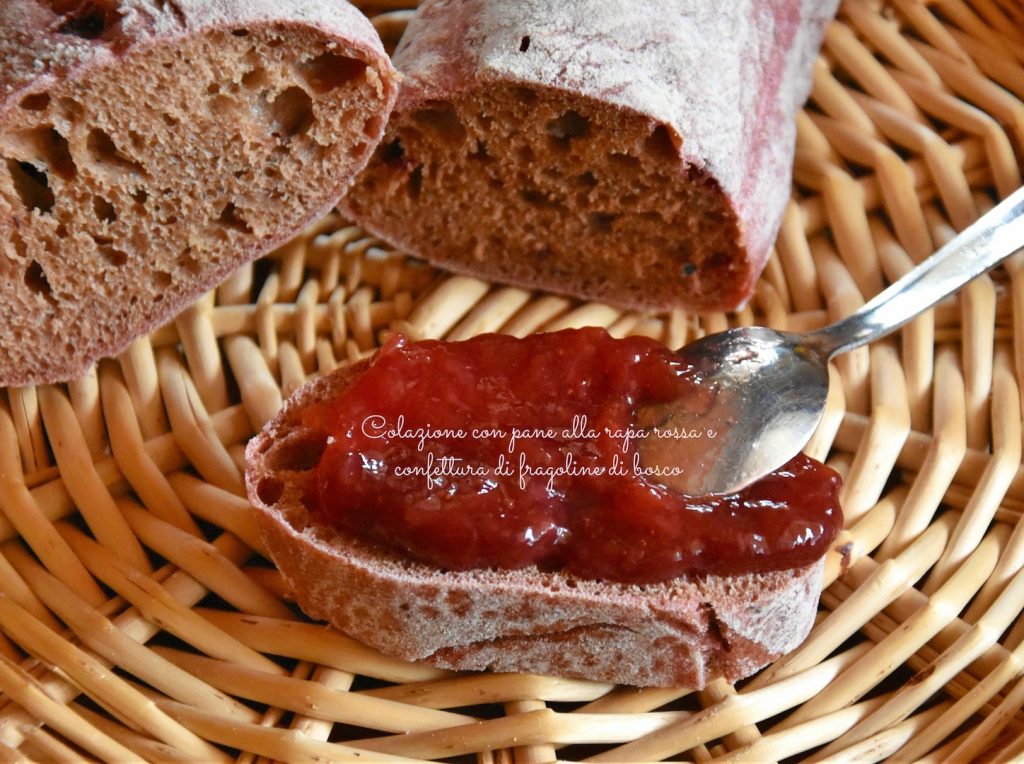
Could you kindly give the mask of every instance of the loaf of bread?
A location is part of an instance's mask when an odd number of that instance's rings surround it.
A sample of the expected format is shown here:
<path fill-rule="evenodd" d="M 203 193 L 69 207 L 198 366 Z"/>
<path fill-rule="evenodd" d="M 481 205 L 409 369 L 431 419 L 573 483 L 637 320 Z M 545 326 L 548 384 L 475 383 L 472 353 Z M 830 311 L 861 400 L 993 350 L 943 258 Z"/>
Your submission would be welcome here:
<path fill-rule="evenodd" d="M 0 386 L 65 380 L 83 373 L 96 358 L 118 352 L 137 336 L 166 319 L 242 263 L 274 247 L 333 207 L 379 142 L 397 91 L 396 75 L 369 20 L 342 0 L 6 0 L 0 13 L 0 377 Z"/>
<path fill-rule="evenodd" d="M 305 612 L 390 655 L 454 669 L 530 672 L 638 685 L 703 687 L 715 675 L 736 681 L 801 644 L 813 623 L 822 580 L 823 560 L 793 569 L 731 575 L 684 576 L 665 583 L 639 585 L 592 580 L 537 569 L 445 571 L 407 558 L 318 521 L 311 508 L 315 468 L 326 446 L 325 436 L 304 426 L 303 412 L 320 401 L 336 399 L 368 366 L 366 360 L 310 381 L 293 395 L 274 419 L 247 446 L 246 484 L 266 547 Z"/>
<path fill-rule="evenodd" d="M 813 62 L 838 0 L 613 0 L 606 2 L 526 0 L 426 0 L 408 27 L 393 60 L 405 77 L 385 138 L 342 205 L 366 229 L 434 263 L 480 277 L 638 308 L 707 311 L 737 308 L 747 300 L 770 252 L 789 193 L 795 136 L 795 115 L 809 92 Z"/>

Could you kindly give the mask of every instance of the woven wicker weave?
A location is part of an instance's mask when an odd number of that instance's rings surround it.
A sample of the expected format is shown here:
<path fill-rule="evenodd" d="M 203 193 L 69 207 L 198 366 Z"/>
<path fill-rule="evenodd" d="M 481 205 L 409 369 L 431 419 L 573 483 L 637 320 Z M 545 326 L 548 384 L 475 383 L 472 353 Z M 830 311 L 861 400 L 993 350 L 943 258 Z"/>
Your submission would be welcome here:
<path fill-rule="evenodd" d="M 1024 760 L 1024 485 L 1020 379 L 1024 369 L 1024 253 L 907 327 L 899 336 L 838 360 L 827 414 L 808 450 L 845 474 L 843 551 L 830 553 L 819 622 L 802 648 L 737 688 L 718 682 L 702 692 L 633 689 L 536 676 L 456 675 L 383 657 L 296 613 L 277 572 L 264 559 L 241 483 L 242 446 L 307 376 L 369 353 L 395 329 L 417 337 L 463 338 L 483 331 L 525 332 L 588 324 L 659 338 L 671 346 L 735 323 L 806 329 L 848 314 L 1020 184 L 1024 146 L 1024 9 L 1019 0 L 846 1 L 817 65 L 811 103 L 800 116 L 795 188 L 776 250 L 750 308 L 734 316 L 641 315 L 440 273 L 411 261 L 336 218 L 328 218 L 277 253 L 243 270 L 171 323 L 68 386 L 0 390 L 0 760 L 378 760 L 395 757 L 537 763 L 558 759 L 735 761 Z M 409 16 L 402 3 L 377 3 L 371 11 L 385 40 L 395 41 Z"/>

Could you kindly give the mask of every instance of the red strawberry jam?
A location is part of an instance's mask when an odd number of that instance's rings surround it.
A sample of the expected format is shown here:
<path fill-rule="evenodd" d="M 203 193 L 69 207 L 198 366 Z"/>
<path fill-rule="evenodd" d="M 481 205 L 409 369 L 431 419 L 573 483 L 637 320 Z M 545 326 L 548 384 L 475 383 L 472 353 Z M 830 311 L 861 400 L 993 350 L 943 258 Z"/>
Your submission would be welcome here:
<path fill-rule="evenodd" d="M 304 424 L 328 434 L 327 446 L 315 470 L 313 503 L 319 520 L 433 566 L 453 570 L 536 566 L 545 571 L 562 570 L 581 577 L 627 582 L 659 582 L 690 573 L 734 574 L 804 566 L 821 558 L 840 529 L 839 476 L 829 468 L 801 454 L 775 472 L 733 495 L 691 497 L 662 488 L 639 460 L 637 412 L 644 407 L 688 395 L 708 395 L 696 375 L 661 344 L 646 338 L 614 339 L 602 329 L 590 328 L 516 338 L 491 334 L 460 342 L 392 340 L 376 354 L 368 368 L 338 397 L 307 409 Z"/>

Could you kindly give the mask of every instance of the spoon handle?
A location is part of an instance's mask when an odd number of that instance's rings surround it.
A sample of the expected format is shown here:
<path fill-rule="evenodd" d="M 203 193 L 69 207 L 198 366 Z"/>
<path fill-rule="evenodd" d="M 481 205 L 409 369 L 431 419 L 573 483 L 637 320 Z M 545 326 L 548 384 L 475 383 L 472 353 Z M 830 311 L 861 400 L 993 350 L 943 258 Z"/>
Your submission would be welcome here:
<path fill-rule="evenodd" d="M 805 343 L 820 348 L 827 358 L 848 351 L 889 334 L 989 269 L 1006 259 L 1024 246 L 1024 187 L 1021 187 L 928 258 L 868 302 L 855 313 L 831 325 L 805 335 Z"/>

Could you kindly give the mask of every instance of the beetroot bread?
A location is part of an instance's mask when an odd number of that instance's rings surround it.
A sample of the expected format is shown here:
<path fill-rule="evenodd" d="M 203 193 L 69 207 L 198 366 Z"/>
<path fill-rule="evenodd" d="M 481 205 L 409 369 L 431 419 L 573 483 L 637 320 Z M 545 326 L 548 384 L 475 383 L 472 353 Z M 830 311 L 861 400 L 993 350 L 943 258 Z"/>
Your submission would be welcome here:
<path fill-rule="evenodd" d="M 303 610 L 312 617 L 326 620 L 353 637 L 388 654 L 453 669 L 531 672 L 647 686 L 686 686 L 699 689 L 717 674 L 736 681 L 798 646 L 813 624 L 822 579 L 823 561 L 788 570 L 726 576 L 710 575 L 678 578 L 663 584 L 634 585 L 582 579 L 538 569 L 445 571 L 413 561 L 316 521 L 309 506 L 314 469 L 325 447 L 324 438 L 303 427 L 302 412 L 316 402 L 335 399 L 369 364 L 364 361 L 312 380 L 294 394 L 279 413 L 248 445 L 246 483 L 264 542 Z"/>
<path fill-rule="evenodd" d="M 486 278 L 639 308 L 735 309 L 747 300 L 768 257 L 789 194 L 796 114 L 810 88 L 812 64 L 838 0 L 665 0 L 549 3 L 542 0 L 426 0 L 408 27 L 393 61 L 405 76 L 385 138 L 344 203 L 345 210 L 370 231 L 436 264 Z"/>
<path fill-rule="evenodd" d="M 397 90 L 396 75 L 370 22 L 343 0 L 5 0 L 0 20 L 0 385 L 66 380 L 83 373 L 96 358 L 119 352 L 129 341 L 170 316 L 244 262 L 274 247 L 334 206 L 381 138 Z"/>

